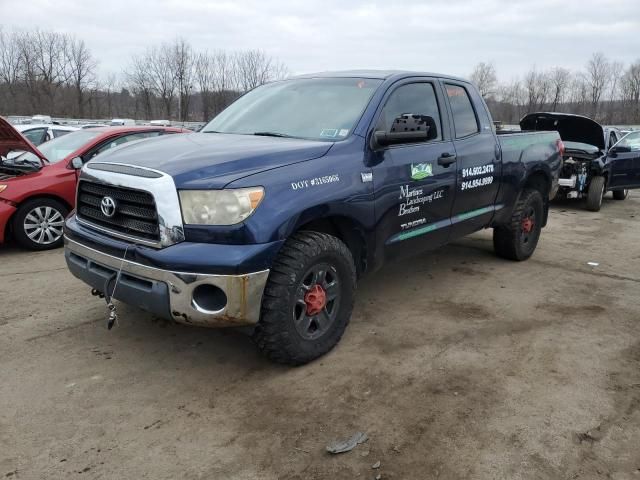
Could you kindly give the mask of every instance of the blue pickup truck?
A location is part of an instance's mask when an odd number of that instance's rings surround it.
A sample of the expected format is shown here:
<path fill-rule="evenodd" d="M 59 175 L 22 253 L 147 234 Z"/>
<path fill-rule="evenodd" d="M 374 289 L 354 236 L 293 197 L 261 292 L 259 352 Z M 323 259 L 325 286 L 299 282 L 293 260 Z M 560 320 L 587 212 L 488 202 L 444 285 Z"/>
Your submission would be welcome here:
<path fill-rule="evenodd" d="M 76 212 L 67 219 L 65 229 L 65 255 L 69 270 L 99 293 L 152 312 L 158 316 L 191 325 L 249 327 L 258 347 L 272 360 L 293 365 L 306 363 L 328 352 L 340 340 L 352 313 L 358 277 L 379 269 L 383 263 L 427 251 L 484 228 L 492 228 L 496 254 L 519 262 L 532 256 L 547 220 L 549 200 L 557 193 L 563 146 L 557 132 L 495 133 L 487 107 L 475 87 L 463 79 L 428 73 L 360 71 L 306 75 L 261 86 L 241 97 L 196 134 L 165 137 L 119 147 L 84 165 L 78 185 Z"/>

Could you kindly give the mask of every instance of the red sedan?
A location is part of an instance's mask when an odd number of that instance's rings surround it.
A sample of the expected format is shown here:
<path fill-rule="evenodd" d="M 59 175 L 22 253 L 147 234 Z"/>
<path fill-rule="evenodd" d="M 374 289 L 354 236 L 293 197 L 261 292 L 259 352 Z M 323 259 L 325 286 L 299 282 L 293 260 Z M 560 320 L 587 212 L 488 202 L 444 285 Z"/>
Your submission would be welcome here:
<path fill-rule="evenodd" d="M 0 244 L 10 235 L 24 247 L 35 250 L 55 248 L 62 244 L 64 218 L 75 205 L 76 182 L 82 165 L 101 153 L 125 143 L 167 134 L 188 133 L 186 129 L 154 126 L 144 127 L 129 126 L 96 128 L 76 131 L 42 144 L 38 149 L 18 132 L 4 119 L 0 117 Z"/>

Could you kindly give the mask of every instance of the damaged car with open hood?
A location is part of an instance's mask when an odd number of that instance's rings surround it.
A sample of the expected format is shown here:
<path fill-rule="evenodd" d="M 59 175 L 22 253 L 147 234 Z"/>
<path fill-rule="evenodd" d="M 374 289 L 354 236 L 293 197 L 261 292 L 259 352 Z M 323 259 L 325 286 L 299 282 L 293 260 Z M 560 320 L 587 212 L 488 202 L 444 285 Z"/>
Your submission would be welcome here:
<path fill-rule="evenodd" d="M 603 126 L 586 116 L 552 112 L 539 112 L 526 115 L 520 122 L 521 129 L 531 131 L 558 131 L 565 147 L 558 194 L 559 198 L 586 199 L 586 209 L 593 211 L 599 211 L 602 205 L 604 195 L 611 190 L 614 200 L 623 200 L 627 197 L 629 189 L 640 188 L 640 146 L 627 136 L 620 140 L 621 134 L 618 130 Z"/>

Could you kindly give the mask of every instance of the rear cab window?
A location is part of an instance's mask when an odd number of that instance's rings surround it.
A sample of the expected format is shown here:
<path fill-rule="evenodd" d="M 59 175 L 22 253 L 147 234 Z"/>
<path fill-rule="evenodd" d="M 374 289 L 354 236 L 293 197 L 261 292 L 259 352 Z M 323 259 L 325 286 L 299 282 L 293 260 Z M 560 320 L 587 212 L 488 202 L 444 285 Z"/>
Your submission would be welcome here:
<path fill-rule="evenodd" d="M 445 84 L 447 96 L 451 107 L 455 132 L 455 139 L 463 138 L 480 132 L 478 120 L 468 92 L 462 85 Z"/>

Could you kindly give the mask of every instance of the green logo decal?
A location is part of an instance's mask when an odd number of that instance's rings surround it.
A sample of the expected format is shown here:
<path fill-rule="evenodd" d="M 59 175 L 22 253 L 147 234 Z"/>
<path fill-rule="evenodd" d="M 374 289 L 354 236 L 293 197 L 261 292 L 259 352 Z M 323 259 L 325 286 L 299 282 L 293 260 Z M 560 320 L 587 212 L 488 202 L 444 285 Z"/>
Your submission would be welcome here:
<path fill-rule="evenodd" d="M 423 179 L 427 177 L 433 176 L 432 167 L 432 163 L 421 163 L 417 164 L 411 164 L 411 180 L 419 180 Z"/>

